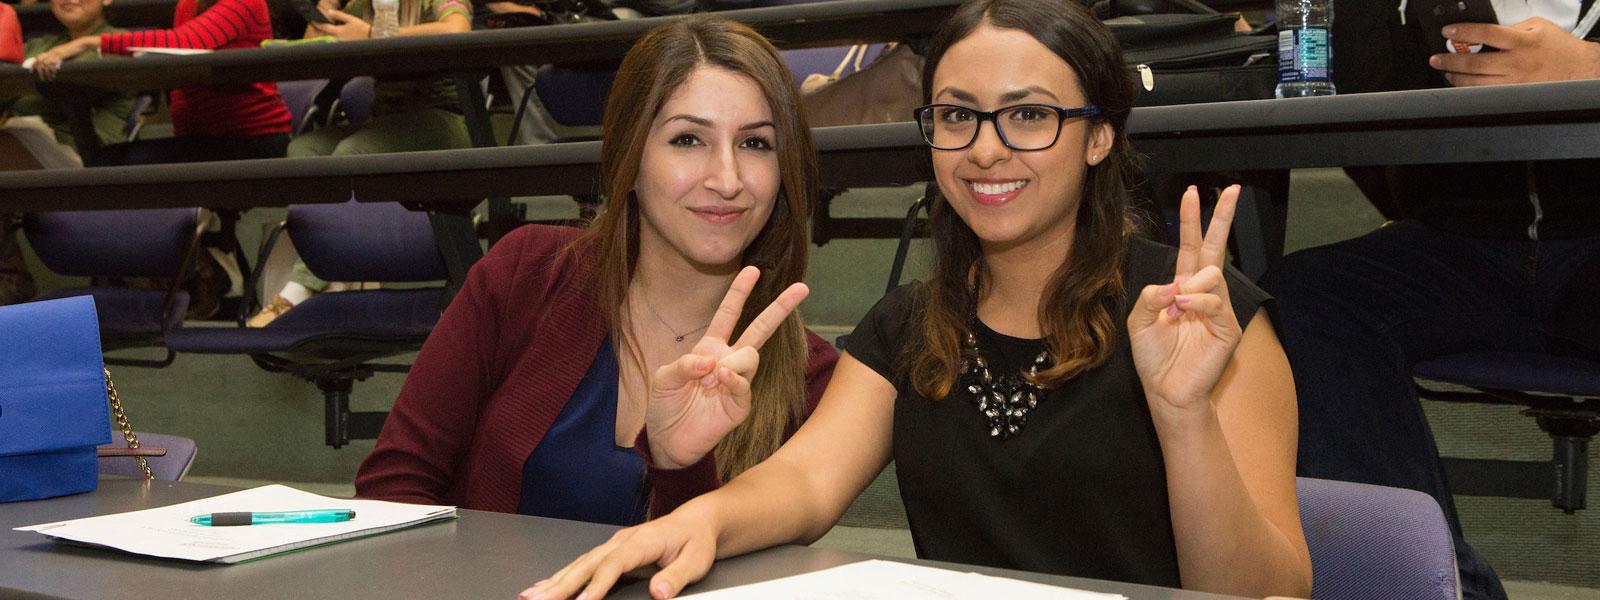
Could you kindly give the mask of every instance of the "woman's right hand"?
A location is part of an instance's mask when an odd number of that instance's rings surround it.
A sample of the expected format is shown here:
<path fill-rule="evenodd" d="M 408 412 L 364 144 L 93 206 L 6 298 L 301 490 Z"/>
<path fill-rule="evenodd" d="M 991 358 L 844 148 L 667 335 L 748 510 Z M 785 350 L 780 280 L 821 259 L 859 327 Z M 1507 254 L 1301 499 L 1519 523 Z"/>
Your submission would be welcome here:
<path fill-rule="evenodd" d="M 698 462 L 748 416 L 751 399 L 751 385 L 759 365 L 759 349 L 808 295 L 809 289 L 802 283 L 792 284 L 755 318 L 735 342 L 730 339 L 760 274 L 756 267 L 745 267 L 735 278 L 707 328 L 704 337 L 684 356 L 657 369 L 651 378 L 646 423 L 652 461 L 659 467 L 672 469 L 688 467 Z"/>
<path fill-rule="evenodd" d="M 597 600 L 605 595 L 623 574 L 652 564 L 662 568 L 650 578 L 648 589 L 654 599 L 672 598 L 686 586 L 699 580 L 708 572 L 716 557 L 717 534 L 707 521 L 681 509 L 662 518 L 619 531 L 610 540 L 586 553 L 550 577 L 536 583 L 519 595 L 519 600 L 557 600 L 569 598 L 576 594 L 583 600 Z"/>

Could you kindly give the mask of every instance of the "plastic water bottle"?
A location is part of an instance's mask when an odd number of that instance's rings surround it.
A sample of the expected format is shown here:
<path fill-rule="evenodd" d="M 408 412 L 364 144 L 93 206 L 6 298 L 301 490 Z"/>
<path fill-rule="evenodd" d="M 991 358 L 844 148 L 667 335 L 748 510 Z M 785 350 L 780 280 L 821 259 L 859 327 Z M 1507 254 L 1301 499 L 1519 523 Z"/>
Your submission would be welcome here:
<path fill-rule="evenodd" d="M 398 20 L 399 4 L 398 0 L 371 0 L 374 14 L 370 38 L 375 39 L 394 37 L 398 35 L 399 25 Z"/>
<path fill-rule="evenodd" d="M 1279 82 L 1276 88 L 1276 96 L 1280 98 L 1333 95 L 1337 92 L 1331 78 L 1331 28 L 1334 15 L 1332 0 L 1276 0 L 1276 8 L 1279 30 L 1278 46 L 1279 62 Z"/>

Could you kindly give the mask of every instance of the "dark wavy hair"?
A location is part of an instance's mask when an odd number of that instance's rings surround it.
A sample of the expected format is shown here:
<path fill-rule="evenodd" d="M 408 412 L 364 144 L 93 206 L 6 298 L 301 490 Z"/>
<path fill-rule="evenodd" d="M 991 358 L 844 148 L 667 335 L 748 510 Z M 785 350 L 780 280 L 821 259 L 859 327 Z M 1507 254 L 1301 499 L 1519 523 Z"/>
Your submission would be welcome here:
<path fill-rule="evenodd" d="M 1055 267 L 1037 315 L 1054 363 L 1036 376 L 1037 383 L 1056 385 L 1105 362 L 1115 345 L 1110 341 L 1117 329 L 1113 313 L 1123 296 L 1122 267 L 1126 241 L 1134 230 L 1129 191 L 1131 177 L 1139 163 L 1127 140 L 1126 125 L 1137 92 L 1123 64 L 1121 49 L 1111 32 L 1080 3 L 1073 0 L 968 0 L 957 9 L 931 42 L 923 77 L 923 97 L 931 101 L 934 74 L 947 50 L 984 24 L 1026 32 L 1071 66 L 1088 101 L 1101 109 L 1093 123 L 1109 123 L 1115 133 L 1109 157 L 1088 169 L 1083 185 L 1073 244 L 1068 260 Z M 943 399 L 954 387 L 962 360 L 963 338 L 968 332 L 970 320 L 990 279 L 977 236 L 941 196 L 935 196 L 930 206 L 930 228 L 935 250 L 934 276 L 921 290 L 922 331 L 912 339 L 902 370 L 918 393 L 928 398 Z"/>

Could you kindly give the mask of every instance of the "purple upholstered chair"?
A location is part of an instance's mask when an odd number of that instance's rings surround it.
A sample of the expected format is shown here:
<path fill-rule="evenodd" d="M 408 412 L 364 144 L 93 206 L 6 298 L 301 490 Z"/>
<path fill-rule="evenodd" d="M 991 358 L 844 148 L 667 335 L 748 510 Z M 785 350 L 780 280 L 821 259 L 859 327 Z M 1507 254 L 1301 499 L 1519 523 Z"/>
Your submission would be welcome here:
<path fill-rule="evenodd" d="M 358 126 L 362 125 L 371 117 L 372 107 L 375 101 L 375 79 L 366 75 L 350 79 L 341 88 L 339 96 L 330 112 L 333 119 L 338 119 L 341 115 L 346 123 Z"/>
<path fill-rule="evenodd" d="M 178 481 L 188 472 L 197 452 L 196 444 L 192 439 L 176 436 L 143 432 L 135 432 L 142 448 L 161 448 L 166 450 L 166 454 L 158 457 L 147 457 L 147 463 L 155 480 Z M 99 460 L 99 473 L 136 477 L 143 477 L 144 473 L 138 468 L 136 460 L 132 457 L 109 457 L 101 456 Z M 115 441 L 100 448 L 127 448 L 127 443 L 121 439 L 120 433 L 113 433 Z"/>
<path fill-rule="evenodd" d="M 601 123 L 604 109 L 615 75 L 615 65 L 605 66 L 577 66 L 543 65 L 536 72 L 533 87 L 545 109 L 558 124 L 567 127 L 598 127 Z M 532 118 L 525 115 L 527 99 L 517 113 L 524 118 Z M 557 141 L 580 141 L 576 138 Z"/>
<path fill-rule="evenodd" d="M 1472 388 L 1469 392 L 1418 385 L 1418 396 L 1435 400 L 1523 406 L 1540 428 L 1550 435 L 1554 446 L 1551 461 L 1446 458 L 1442 459 L 1454 494 L 1549 499 L 1553 506 L 1569 514 L 1586 507 L 1589 443 L 1600 429 L 1600 362 L 1547 353 L 1521 352 L 1469 352 L 1436 357 L 1416 364 L 1412 369 L 1417 378 Z"/>
<path fill-rule="evenodd" d="M 1459 590 L 1451 534 L 1439 505 L 1428 495 L 1415 491 L 1374 485 L 1297 477 L 1300 514 L 1313 565 L 1312 597 L 1324 600 L 1362 600 L 1374 598 L 1405 598 L 1419 600 L 1458 600 Z"/>
<path fill-rule="evenodd" d="M 375 439 L 386 412 L 350 412 L 348 401 L 353 383 L 377 372 L 406 372 L 407 366 L 372 362 L 419 350 L 448 301 L 445 287 L 349 291 L 321 294 L 302 302 L 262 328 L 181 328 L 168 334 L 168 347 L 177 352 L 209 354 L 246 354 L 266 370 L 287 372 L 317 384 L 325 396 L 325 442 L 337 449 L 353 439 Z M 371 281 L 415 284 L 449 279 L 427 213 L 410 211 L 394 203 L 348 203 L 292 206 L 284 223 L 268 237 L 261 256 L 268 256 L 280 230 L 288 234 L 306 265 L 315 275 L 330 281 Z"/>
<path fill-rule="evenodd" d="M 278 91 L 291 115 L 291 127 L 294 134 L 305 133 L 317 121 L 319 110 L 316 101 L 330 83 L 328 79 L 314 79 L 277 82 Z"/>

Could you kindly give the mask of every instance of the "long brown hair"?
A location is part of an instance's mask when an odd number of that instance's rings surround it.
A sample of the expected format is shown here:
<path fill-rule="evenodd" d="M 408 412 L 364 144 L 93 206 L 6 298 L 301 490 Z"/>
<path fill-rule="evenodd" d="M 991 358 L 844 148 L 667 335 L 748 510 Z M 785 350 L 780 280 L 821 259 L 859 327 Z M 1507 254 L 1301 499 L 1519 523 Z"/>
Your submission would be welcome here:
<path fill-rule="evenodd" d="M 600 299 L 620 356 L 644 367 L 642 356 L 625 332 L 627 292 L 638 261 L 640 210 L 634 189 L 650 127 L 665 101 L 699 67 L 721 68 L 750 78 L 763 92 L 772 114 L 782 183 L 768 221 L 743 254 L 743 263 L 759 267 L 763 274 L 747 301 L 734 338 L 790 284 L 801 280 L 807 267 L 810 212 L 817 193 L 817 169 L 815 153 L 790 74 L 772 44 L 749 27 L 720 17 L 699 15 L 680 18 L 649 32 L 632 47 L 619 68 L 604 111 L 601 169 L 606 208 L 587 234 L 596 252 Z M 788 423 L 804 414 L 808 344 L 800 315 L 792 314 L 761 349 L 761 367 L 752 383 L 752 405 L 748 418 L 723 439 L 715 451 L 720 477 L 727 480 L 771 455 L 778 447 Z"/>
<path fill-rule="evenodd" d="M 1123 64 L 1120 47 L 1108 29 L 1077 2 L 1069 0 L 969 0 L 960 6 L 935 37 L 928 54 L 923 78 L 924 98 L 931 98 L 934 73 L 947 50 L 983 24 L 1026 32 L 1071 65 L 1088 101 L 1101 109 L 1091 123 L 1109 123 L 1115 131 L 1109 157 L 1087 170 L 1075 225 L 1075 233 L 1068 260 L 1056 266 L 1040 304 L 1038 318 L 1054 363 L 1036 376 L 1037 383 L 1055 385 L 1103 363 L 1112 352 L 1116 325 L 1112 312 L 1123 296 L 1122 265 L 1126 240 L 1133 230 L 1127 181 L 1138 162 L 1128 143 L 1125 126 L 1136 92 Z M 935 250 L 934 273 L 918 301 L 925 311 L 920 335 L 914 337 L 903 368 L 917 392 L 927 398 L 943 399 L 953 389 L 962 360 L 963 339 L 990 277 L 977 236 L 942 197 L 934 197 L 930 207 L 930 228 Z"/>

